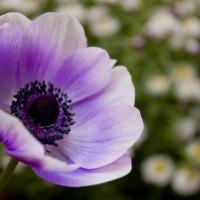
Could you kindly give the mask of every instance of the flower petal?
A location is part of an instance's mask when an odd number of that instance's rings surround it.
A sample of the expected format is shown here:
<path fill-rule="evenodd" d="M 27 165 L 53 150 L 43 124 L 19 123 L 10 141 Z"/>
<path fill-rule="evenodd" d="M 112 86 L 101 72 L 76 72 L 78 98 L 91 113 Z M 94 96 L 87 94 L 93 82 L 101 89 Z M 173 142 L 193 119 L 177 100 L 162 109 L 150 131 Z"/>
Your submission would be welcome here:
<path fill-rule="evenodd" d="M 115 59 L 110 59 L 110 64 L 113 68 L 114 66 L 117 62 L 117 60 Z"/>
<path fill-rule="evenodd" d="M 52 73 L 53 77 L 49 78 L 56 86 L 61 88 L 61 90 L 66 91 L 70 99 L 74 102 L 76 102 L 85 98 L 98 92 L 106 86 L 110 80 L 111 72 L 110 60 L 107 52 L 99 48 L 92 47 L 88 48 L 83 48 L 75 51 L 67 57 L 57 73 Z"/>
<path fill-rule="evenodd" d="M 40 161 L 44 155 L 44 149 L 40 142 L 39 142 L 29 133 L 18 119 L 5 112 L 1 110 L 0 111 L 0 122 L 1 120 L 0 127 L 0 141 L 6 148 L 5 153 L 16 159 L 25 163 L 26 164 L 33 166 L 38 166 L 40 165 Z"/>
<path fill-rule="evenodd" d="M 112 71 L 112 73 L 110 82 L 106 88 L 101 92 L 96 95 L 86 99 L 76 104 L 73 104 L 73 112 L 78 114 L 74 115 L 74 119 L 76 122 L 75 126 L 78 126 L 86 122 L 94 117 L 108 106 L 114 106 L 125 105 L 134 106 L 135 96 L 135 91 L 130 74 L 125 67 L 119 66 L 120 67 L 115 67 Z"/>
<path fill-rule="evenodd" d="M 0 57 L 0 108 L 6 111 L 9 111 L 9 107 L 13 95 L 13 91 L 16 91 L 17 85 L 18 87 L 17 80 L 17 64 L 21 46 L 22 36 L 23 32 L 17 24 L 5 23 L 1 25 L 0 26 Z M 0 22 L 4 21 L 1 17 L 0 18 Z"/>
<path fill-rule="evenodd" d="M 40 177 L 48 181 L 59 185 L 66 186 L 77 187 L 93 185 L 102 183 L 110 181 L 121 177 L 129 173 L 131 169 L 131 160 L 129 156 L 125 155 L 120 158 L 114 162 L 110 164 L 100 168 L 92 169 L 88 169 L 80 168 L 76 170 L 68 172 L 52 173 L 51 172 L 34 169 L 35 173 Z"/>
<path fill-rule="evenodd" d="M 6 148 L 4 151 L 4 153 L 32 167 L 34 167 L 41 170 L 44 170 L 52 172 L 56 172 L 69 171 L 77 169 L 79 166 L 73 164 L 69 164 L 65 161 L 61 160 L 60 158 L 56 158 L 46 153 L 42 144 L 33 137 L 25 128 L 21 122 L 21 121 L 5 112 L 1 110 L 0 111 L 0 121 L 3 123 L 0 123 L 0 143 L 4 143 L 3 144 Z"/>
<path fill-rule="evenodd" d="M 0 18 L 0 26 L 5 23 L 16 24 L 23 30 L 24 30 L 31 24 L 31 20 L 30 20 L 26 17 L 20 13 L 11 12 L 4 15 L 1 15 Z"/>
<path fill-rule="evenodd" d="M 79 167 L 78 165 L 72 164 L 69 163 L 69 165 L 66 161 L 60 160 L 58 159 L 60 158 L 56 158 L 49 155 L 45 155 L 41 161 L 40 160 L 40 165 L 35 167 L 36 170 L 49 172 L 54 173 L 66 172 L 78 169 Z"/>
<path fill-rule="evenodd" d="M 130 147 L 134 144 L 141 134 L 143 127 L 143 123 L 139 111 L 135 108 L 127 106 L 116 106 L 105 110 L 98 115 L 88 121 L 81 126 L 76 127 L 72 127 L 70 134 L 66 135 L 63 140 L 58 141 L 57 144 L 58 144 L 57 151 L 60 151 L 74 163 L 88 169 L 100 167 L 110 163 L 122 156 Z"/>
<path fill-rule="evenodd" d="M 45 73 L 47 72 L 47 75 L 58 66 L 58 64 L 62 62 L 65 57 L 76 49 L 81 48 L 86 46 L 86 38 L 82 27 L 77 20 L 68 15 L 56 13 L 47 13 L 40 16 L 33 21 L 29 28 L 24 32 L 23 42 L 22 63 L 19 64 L 23 67 L 21 78 L 24 82 L 31 81 L 36 79 L 39 80 L 46 79 Z"/>

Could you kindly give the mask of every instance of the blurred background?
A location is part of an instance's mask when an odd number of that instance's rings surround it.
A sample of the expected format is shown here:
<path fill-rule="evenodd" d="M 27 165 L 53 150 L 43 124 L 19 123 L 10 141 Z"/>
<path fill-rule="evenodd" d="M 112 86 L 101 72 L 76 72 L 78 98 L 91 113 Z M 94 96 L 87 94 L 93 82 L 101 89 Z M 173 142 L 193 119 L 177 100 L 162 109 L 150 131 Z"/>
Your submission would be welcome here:
<path fill-rule="evenodd" d="M 10 11 L 22 12 L 32 19 L 45 12 L 52 11 L 67 13 L 78 18 L 85 28 L 89 45 L 102 47 L 108 51 L 112 58 L 117 59 L 117 65 L 125 65 L 131 73 L 136 89 L 136 105 L 141 111 L 145 125 L 144 133 L 137 144 L 130 150 L 133 160 L 133 170 L 128 176 L 115 181 L 100 185 L 83 188 L 67 188 L 53 185 L 42 180 L 35 175 L 30 168 L 19 164 L 3 196 L 3 200 L 23 199 L 28 200 L 50 200 L 57 199 L 70 200 L 74 199 L 87 200 L 180 200 L 200 200 L 200 194 L 200 78 L 200 0 L 76 0 L 0 0 L 0 15 Z M 0 155 L 0 168 L 3 169 L 8 161 L 7 157 Z"/>

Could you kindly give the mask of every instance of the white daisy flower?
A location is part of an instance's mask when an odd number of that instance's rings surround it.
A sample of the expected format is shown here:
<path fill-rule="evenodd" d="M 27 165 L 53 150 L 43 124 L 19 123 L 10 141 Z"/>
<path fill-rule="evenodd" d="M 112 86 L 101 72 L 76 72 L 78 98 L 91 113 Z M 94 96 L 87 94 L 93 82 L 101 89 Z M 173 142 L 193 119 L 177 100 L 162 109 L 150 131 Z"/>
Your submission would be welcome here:
<path fill-rule="evenodd" d="M 65 2 L 64 4 L 60 4 L 58 8 L 57 7 L 57 11 L 62 13 L 66 13 L 77 18 L 78 20 L 83 22 L 84 21 L 86 17 L 85 18 L 86 14 L 86 10 L 81 3 L 74 1 L 72 2 L 68 2 L 70 3 Z"/>
<path fill-rule="evenodd" d="M 164 38 L 170 34 L 177 31 L 178 28 L 179 30 L 179 26 L 180 26 L 178 21 L 169 11 L 163 10 L 159 10 L 153 14 L 147 23 L 144 30 L 145 34 L 156 39 L 160 39 Z"/>
<path fill-rule="evenodd" d="M 28 14 L 29 13 L 31 13 L 37 11 L 40 7 L 41 5 L 41 1 L 39 0 L 1 0 L 0 2 L 0 6 L 1 10 L 9 10 L 16 11 Z"/>
<path fill-rule="evenodd" d="M 181 27 L 180 31 L 188 37 L 192 37 L 199 38 L 200 36 L 200 20 L 197 18 L 193 16 L 192 17 L 188 17 L 182 21 L 181 26 Z"/>
<path fill-rule="evenodd" d="M 200 173 L 198 170 L 186 167 L 185 167 L 178 170 L 177 171 L 173 177 L 172 183 L 172 187 L 177 194 L 184 196 L 188 196 L 193 194 L 199 191 L 200 187 Z"/>
<path fill-rule="evenodd" d="M 179 100 L 184 101 L 200 101 L 200 89 L 199 91 L 200 85 L 200 81 L 198 77 L 195 69 L 194 66 L 193 66 L 189 64 L 181 64 L 173 67 L 175 68 L 171 70 L 171 78 L 174 84 L 174 90 L 176 95 Z"/>
<path fill-rule="evenodd" d="M 109 11 L 108 11 L 107 7 L 100 5 L 95 5 L 97 6 L 93 6 L 87 10 L 86 16 L 87 20 L 89 23 L 94 22 L 100 19 L 105 16 L 109 15 Z"/>
<path fill-rule="evenodd" d="M 180 31 L 173 33 L 170 37 L 168 41 L 170 47 L 174 50 L 179 50 L 184 49 L 185 41 L 186 39 L 184 34 Z"/>
<path fill-rule="evenodd" d="M 192 160 L 196 162 L 198 164 L 200 164 L 200 141 L 195 141 L 191 142 L 187 147 L 186 150 L 187 154 L 191 159 Z"/>
<path fill-rule="evenodd" d="M 157 96 L 165 94 L 170 88 L 170 81 L 168 77 L 164 75 L 160 74 L 156 74 L 158 75 L 153 75 L 147 79 L 145 86 L 146 84 L 146 89 L 147 93 L 151 94 L 149 95 L 153 95 Z"/>
<path fill-rule="evenodd" d="M 186 117 L 180 119 L 175 122 L 174 127 L 174 133 L 177 137 L 178 139 L 182 141 L 186 141 L 190 140 L 195 136 L 197 129 L 197 123 L 195 118 L 190 116 Z"/>
<path fill-rule="evenodd" d="M 158 186 L 164 186 L 168 184 L 172 177 L 174 169 L 174 166 L 172 161 L 170 157 L 169 156 L 160 154 L 161 155 L 154 155 L 146 159 L 142 164 L 141 171 L 143 179 L 145 182 L 154 184 Z"/>
<path fill-rule="evenodd" d="M 119 3 L 120 0 L 95 0 L 96 3 L 102 3 L 115 4 Z"/>
<path fill-rule="evenodd" d="M 178 82 L 177 83 L 175 86 L 175 92 L 178 99 L 182 101 L 200 101 L 200 89 L 199 91 L 200 85 L 200 80 L 196 78 L 192 79 L 188 79 Z"/>
<path fill-rule="evenodd" d="M 199 52 L 200 50 L 200 45 L 198 40 L 193 38 L 188 38 L 190 39 L 186 40 L 185 46 L 185 50 L 189 53 L 191 54 L 195 54 Z"/>
<path fill-rule="evenodd" d="M 98 37 L 107 37 L 112 35 L 116 33 L 120 30 L 120 25 L 119 21 L 115 18 L 111 16 L 107 15 L 106 15 L 99 18 L 96 20 L 91 21 L 90 25 L 89 23 L 90 30 L 92 33 Z"/>
<path fill-rule="evenodd" d="M 181 64 L 176 64 L 172 66 L 171 75 L 172 80 L 175 82 L 184 81 L 182 80 L 188 79 L 192 79 L 196 77 L 197 76 L 196 67 L 189 63 L 179 63 Z"/>
<path fill-rule="evenodd" d="M 121 6 L 123 10 L 128 11 L 135 11 L 141 8 L 142 3 L 141 0 L 121 0 L 120 3 Z"/>
<path fill-rule="evenodd" d="M 182 1 L 178 0 L 180 1 L 175 2 L 175 10 L 178 15 L 183 16 L 187 15 L 192 14 L 194 13 L 196 9 L 196 5 L 194 0 L 180 0 Z"/>

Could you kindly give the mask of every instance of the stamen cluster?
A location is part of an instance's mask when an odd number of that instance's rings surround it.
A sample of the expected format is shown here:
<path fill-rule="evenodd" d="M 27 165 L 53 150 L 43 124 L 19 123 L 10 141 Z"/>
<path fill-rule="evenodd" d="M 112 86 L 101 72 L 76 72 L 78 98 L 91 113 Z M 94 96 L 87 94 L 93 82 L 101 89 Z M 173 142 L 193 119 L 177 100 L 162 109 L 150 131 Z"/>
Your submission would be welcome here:
<path fill-rule="evenodd" d="M 22 120 L 22 121 L 26 127 L 42 144 L 58 145 L 54 142 L 57 140 L 63 139 L 63 135 L 70 133 L 70 127 L 75 123 L 73 119 L 74 113 L 72 113 L 72 107 L 71 105 L 72 101 L 68 97 L 66 93 L 61 92 L 61 89 L 56 87 L 51 83 L 46 84 L 45 81 L 40 82 L 36 81 L 28 83 L 22 88 L 18 91 L 16 95 L 14 95 L 14 99 L 10 107 L 11 113 Z"/>

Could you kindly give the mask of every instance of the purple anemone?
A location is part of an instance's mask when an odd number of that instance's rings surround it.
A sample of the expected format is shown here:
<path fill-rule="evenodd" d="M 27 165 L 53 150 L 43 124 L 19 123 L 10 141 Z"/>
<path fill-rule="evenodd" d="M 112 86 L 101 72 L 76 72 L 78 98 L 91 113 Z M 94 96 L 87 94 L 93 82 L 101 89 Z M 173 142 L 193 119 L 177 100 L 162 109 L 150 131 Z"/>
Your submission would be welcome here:
<path fill-rule="evenodd" d="M 100 48 L 92 47 L 87 47 L 84 30 L 77 20 L 67 15 L 52 13 L 47 13 L 40 16 L 33 21 L 18 13 L 9 13 L 0 17 L 0 141 L 5 147 L 4 153 L 30 166 L 39 177 L 59 185 L 76 187 L 97 184 L 109 181 L 125 175 L 131 170 L 131 160 L 126 151 L 138 140 L 143 128 L 143 123 L 139 112 L 134 106 L 134 88 L 130 75 L 124 66 L 113 67 L 114 61 L 110 59 L 106 51 Z"/>

